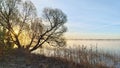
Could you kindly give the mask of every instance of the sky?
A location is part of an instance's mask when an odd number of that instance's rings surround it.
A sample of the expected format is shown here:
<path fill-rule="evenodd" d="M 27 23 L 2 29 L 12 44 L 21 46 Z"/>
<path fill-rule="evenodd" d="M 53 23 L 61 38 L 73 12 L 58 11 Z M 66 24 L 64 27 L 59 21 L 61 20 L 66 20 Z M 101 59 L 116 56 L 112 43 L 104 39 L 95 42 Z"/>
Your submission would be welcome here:
<path fill-rule="evenodd" d="M 38 15 L 41 15 L 43 8 L 48 7 L 53 8 L 57 8 L 62 10 L 67 16 L 68 20 L 66 24 L 65 24 L 68 28 L 68 30 L 66 34 L 65 35 L 66 37 L 73 38 L 97 38 L 101 39 L 99 38 L 105 39 L 103 38 L 112 39 L 120 39 L 120 0 L 31 0 L 35 5 L 37 9 L 38 13 Z"/>

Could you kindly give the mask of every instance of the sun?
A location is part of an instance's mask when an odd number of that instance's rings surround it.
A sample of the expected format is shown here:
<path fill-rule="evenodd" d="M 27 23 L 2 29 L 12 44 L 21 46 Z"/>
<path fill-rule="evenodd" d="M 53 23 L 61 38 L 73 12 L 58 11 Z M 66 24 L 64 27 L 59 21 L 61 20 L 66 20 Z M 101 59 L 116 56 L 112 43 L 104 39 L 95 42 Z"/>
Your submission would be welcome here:
<path fill-rule="evenodd" d="M 20 27 L 18 26 L 14 26 L 13 29 L 16 34 L 18 34 L 20 29 Z"/>
<path fill-rule="evenodd" d="M 22 45 L 26 45 L 30 43 L 30 41 L 29 32 L 26 30 L 22 30 L 22 31 L 19 36 L 18 38 L 19 40 Z M 17 34 L 18 35 L 20 28 L 20 26 L 14 26 L 13 29 L 16 35 Z"/>

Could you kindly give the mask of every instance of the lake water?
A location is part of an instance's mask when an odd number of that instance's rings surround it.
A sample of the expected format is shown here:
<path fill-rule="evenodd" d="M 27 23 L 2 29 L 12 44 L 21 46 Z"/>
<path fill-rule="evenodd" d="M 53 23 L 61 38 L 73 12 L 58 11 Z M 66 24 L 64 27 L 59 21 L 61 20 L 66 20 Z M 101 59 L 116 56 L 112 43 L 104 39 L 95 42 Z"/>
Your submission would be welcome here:
<path fill-rule="evenodd" d="M 99 50 L 111 52 L 118 53 L 120 52 L 120 40 L 67 40 L 67 47 L 69 47 L 69 46 L 74 48 L 75 47 L 82 46 L 83 45 L 89 48 L 89 47 L 93 46 L 91 47 L 96 48 L 96 45 L 98 50 Z"/>
<path fill-rule="evenodd" d="M 88 49 L 92 47 L 93 51 L 95 49 L 96 51 L 96 49 L 101 52 L 104 51 L 102 52 L 107 52 L 116 54 L 120 55 L 120 40 L 67 40 L 67 44 L 66 48 L 75 50 L 78 51 L 76 50 L 81 48 L 81 46 L 86 46 Z M 43 49 L 44 53 L 49 53 L 49 51 L 51 55 L 52 54 L 54 53 L 54 50 L 47 46 L 48 47 Z M 36 53 L 42 52 L 41 49 L 38 49 Z M 60 51 L 62 51 L 61 49 Z"/>

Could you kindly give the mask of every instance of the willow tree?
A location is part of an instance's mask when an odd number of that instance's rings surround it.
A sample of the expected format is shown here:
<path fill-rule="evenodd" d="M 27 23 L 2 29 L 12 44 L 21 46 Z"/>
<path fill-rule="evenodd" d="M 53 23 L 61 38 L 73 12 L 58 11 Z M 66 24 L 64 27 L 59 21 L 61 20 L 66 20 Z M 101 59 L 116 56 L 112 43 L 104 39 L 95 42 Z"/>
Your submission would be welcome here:
<path fill-rule="evenodd" d="M 1 28 L 6 30 L 6 32 L 8 35 L 9 40 L 6 40 L 12 42 L 18 48 L 22 48 L 26 49 L 30 51 L 33 51 L 40 47 L 41 47 L 46 44 L 54 46 L 65 46 L 66 44 L 65 40 L 63 36 L 63 33 L 67 31 L 66 30 L 67 28 L 63 25 L 66 23 L 67 19 L 65 14 L 59 9 L 46 8 L 44 9 L 41 17 L 38 16 L 36 8 L 32 2 L 27 0 L 21 1 L 23 0 L 0 0 L 0 26 Z"/>

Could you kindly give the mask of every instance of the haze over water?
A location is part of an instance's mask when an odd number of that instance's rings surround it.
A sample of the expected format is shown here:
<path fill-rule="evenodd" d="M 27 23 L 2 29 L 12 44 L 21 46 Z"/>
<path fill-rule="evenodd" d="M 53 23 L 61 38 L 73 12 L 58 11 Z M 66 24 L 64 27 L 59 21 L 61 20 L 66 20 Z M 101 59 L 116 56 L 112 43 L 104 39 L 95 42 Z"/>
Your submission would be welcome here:
<path fill-rule="evenodd" d="M 105 51 L 109 52 L 118 53 L 120 52 L 120 40 L 87 40 L 83 39 L 85 40 L 67 40 L 67 46 L 69 47 L 70 46 L 74 48 L 81 46 L 83 46 L 83 45 L 87 47 L 88 48 L 92 47 L 95 48 L 96 48 L 97 45 L 97 49 L 101 51 Z"/>

